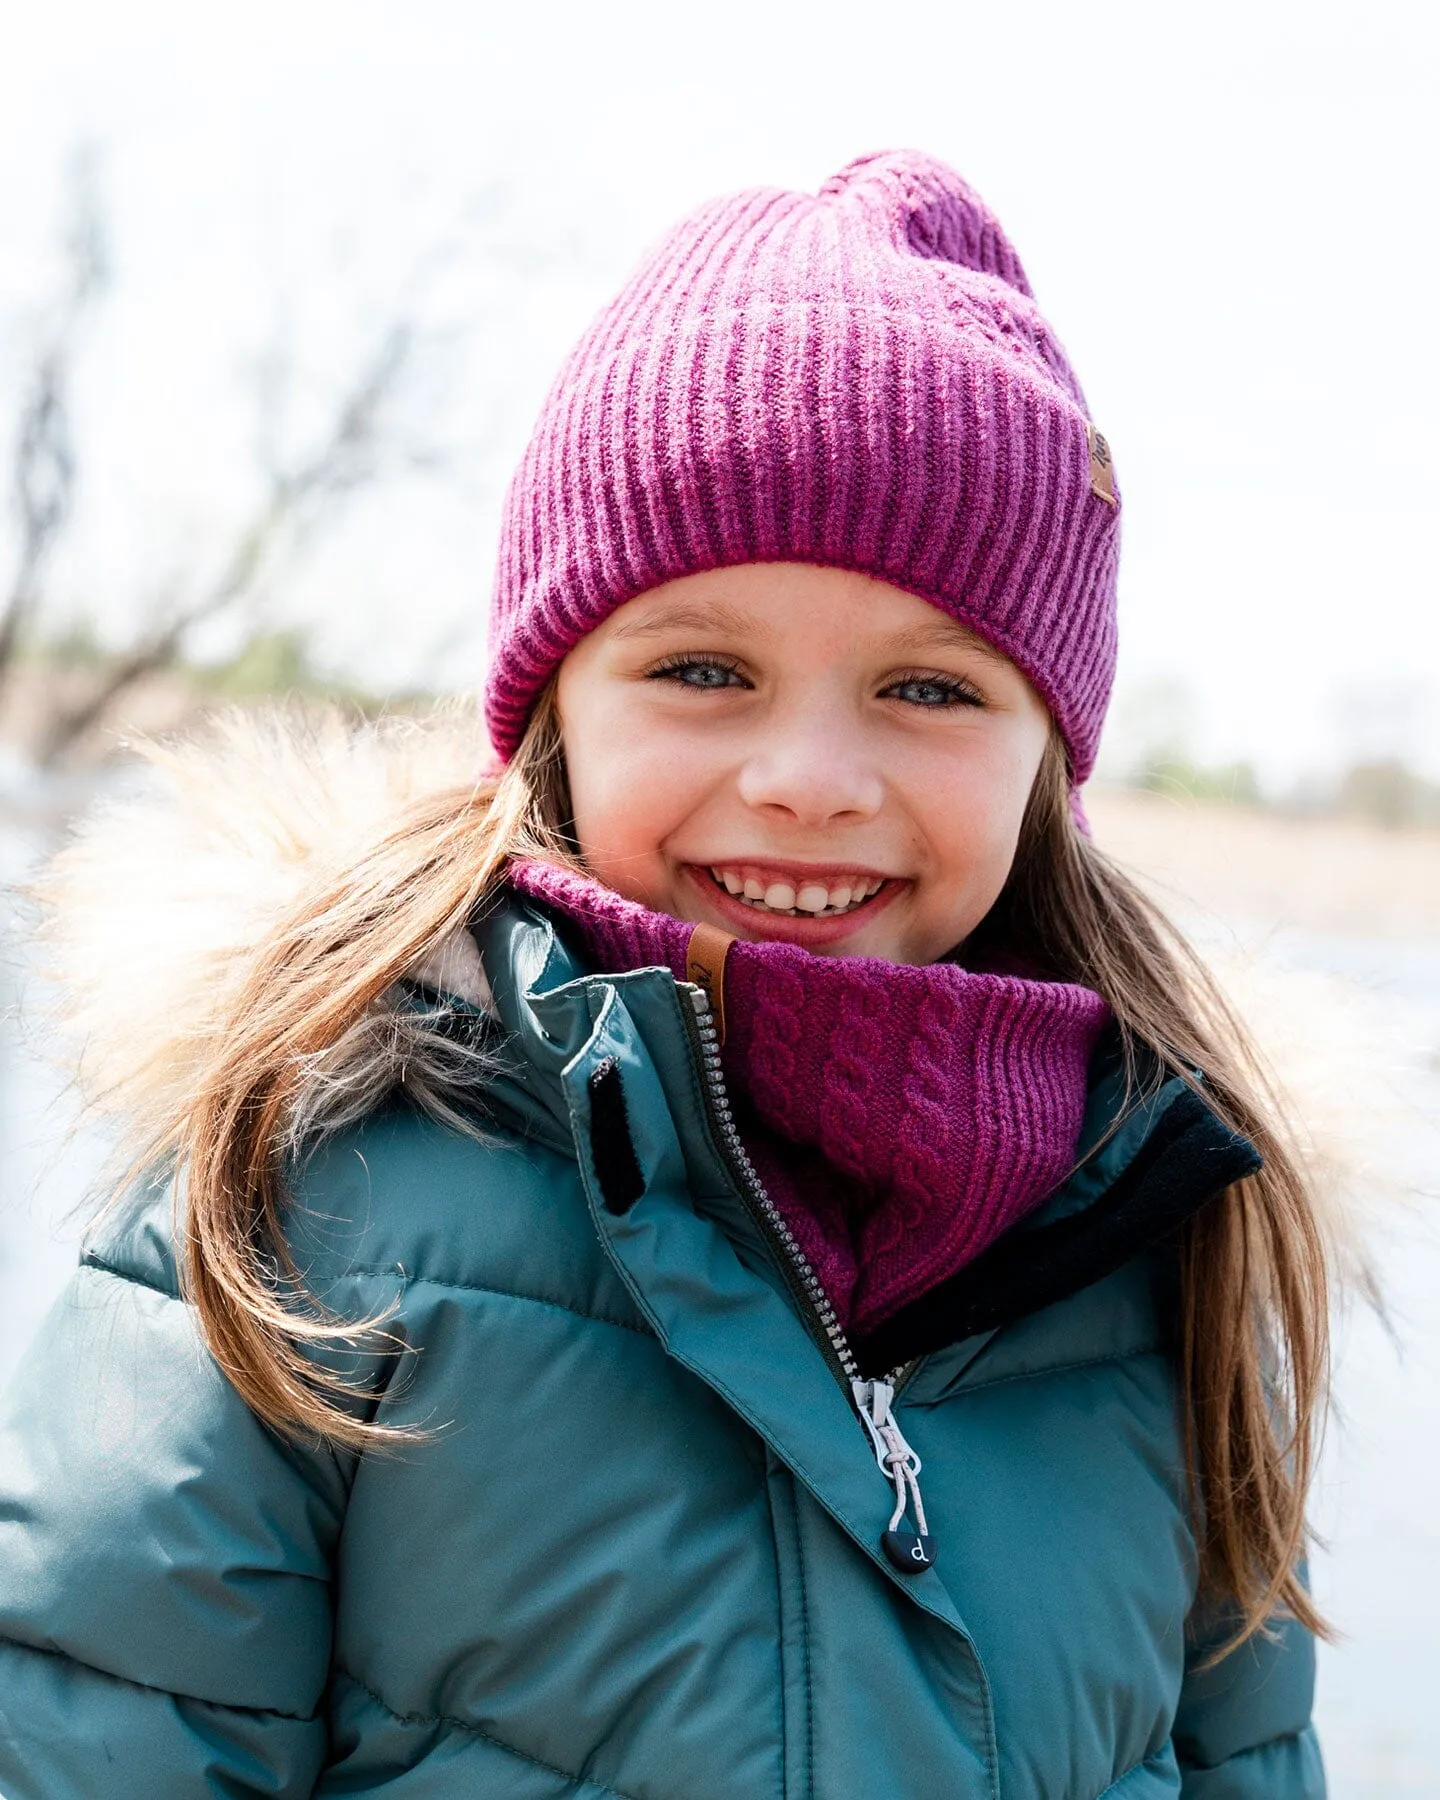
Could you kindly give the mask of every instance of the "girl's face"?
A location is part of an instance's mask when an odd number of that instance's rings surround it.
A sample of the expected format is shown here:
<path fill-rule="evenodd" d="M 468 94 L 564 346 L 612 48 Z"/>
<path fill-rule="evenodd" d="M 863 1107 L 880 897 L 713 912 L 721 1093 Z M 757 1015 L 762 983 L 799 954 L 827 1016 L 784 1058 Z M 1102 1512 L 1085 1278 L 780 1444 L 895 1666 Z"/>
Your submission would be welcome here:
<path fill-rule="evenodd" d="M 558 704 L 578 843 L 590 873 L 624 897 L 684 920 L 709 923 L 746 940 L 785 940 L 823 954 L 872 956 L 913 964 L 931 963 L 964 940 L 997 899 L 1012 863 L 1023 814 L 1051 727 L 1046 706 L 1013 663 L 932 605 L 874 578 L 808 564 L 746 564 L 677 579 L 629 601 L 569 652 L 558 673 Z"/>

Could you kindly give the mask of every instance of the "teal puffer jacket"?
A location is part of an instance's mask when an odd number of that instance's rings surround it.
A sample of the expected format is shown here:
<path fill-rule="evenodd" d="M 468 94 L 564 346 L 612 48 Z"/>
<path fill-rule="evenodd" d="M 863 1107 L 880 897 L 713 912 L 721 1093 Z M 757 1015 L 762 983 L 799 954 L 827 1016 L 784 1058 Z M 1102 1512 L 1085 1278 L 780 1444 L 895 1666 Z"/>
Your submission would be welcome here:
<path fill-rule="evenodd" d="M 200 1796 L 384 1795 L 391 1800 L 1163 1800 L 1312 1800 L 1324 1787 L 1310 1716 L 1312 1645 L 1290 1625 L 1197 1673 L 1212 1638 L 1192 1617 L 1196 1570 L 1169 1338 L 1168 1223 L 1232 1173 L 1234 1147 L 1178 1082 L 1135 1114 L 954 1301 L 955 1330 L 914 1361 L 894 1408 L 919 1458 L 935 1566 L 902 1574 L 881 1548 L 893 1499 L 835 1361 L 724 1150 L 690 993 L 665 971 L 586 975 L 540 916 L 512 902 L 482 928 L 505 1064 L 487 1084 L 485 1144 L 394 1103 L 328 1143 L 304 1167 L 290 1230 L 311 1284 L 351 1316 L 391 1305 L 402 1346 L 370 1367 L 375 1418 L 425 1432 L 400 1450 L 356 1458 L 278 1439 L 250 1415 L 203 1348 L 177 1289 L 167 1194 L 156 1188 L 110 1216 L 21 1369 L 0 1425 L 0 1793 L 8 1800 L 199 1800 Z M 1114 1082 L 1097 1081 L 1086 1131 L 1098 1137 L 1116 1105 Z"/>

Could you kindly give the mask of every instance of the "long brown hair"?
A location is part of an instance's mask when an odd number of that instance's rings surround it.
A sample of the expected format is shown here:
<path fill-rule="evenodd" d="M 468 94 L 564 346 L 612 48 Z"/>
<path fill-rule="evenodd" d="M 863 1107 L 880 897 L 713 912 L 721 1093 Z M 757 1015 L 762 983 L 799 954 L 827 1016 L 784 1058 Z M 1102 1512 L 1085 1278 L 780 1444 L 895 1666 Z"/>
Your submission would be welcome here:
<path fill-rule="evenodd" d="M 213 1353 L 249 1406 L 272 1427 L 364 1451 L 396 1435 L 370 1419 L 326 1346 L 361 1347 L 383 1329 L 383 1317 L 342 1322 L 307 1295 L 282 1231 L 285 1165 L 298 1149 L 316 1081 L 342 1082 L 369 1034 L 394 1028 L 396 985 L 447 936 L 464 930 L 518 854 L 573 860 L 558 716 L 547 692 L 515 757 L 497 777 L 421 796 L 385 836 L 317 883 L 268 928 L 188 1072 L 186 1099 L 151 1135 L 145 1154 L 165 1158 L 182 1174 L 184 1283 Z M 1091 986 L 1111 1005 L 1139 1083 L 1141 1045 L 1168 1071 L 1193 1084 L 1198 1069 L 1209 1106 L 1262 1152 L 1264 1168 L 1214 1197 L 1184 1229 L 1179 1250 L 1181 1392 L 1202 1596 L 1233 1609 L 1236 1643 L 1281 1611 L 1324 1631 L 1298 1573 L 1306 1542 L 1305 1509 L 1328 1378 L 1327 1252 L 1311 1193 L 1283 1125 L 1284 1112 L 1246 1032 L 1196 954 L 1145 893 L 1075 826 L 1063 747 L 1052 737 L 1031 796 L 1011 876 L 977 938 L 1045 975 Z M 419 1082 L 416 1097 L 455 1124 L 467 1122 Z"/>
<path fill-rule="evenodd" d="M 1200 956 L 1158 905 L 1080 829 L 1071 811 L 1068 771 L 1061 740 L 1053 733 L 1031 796 L 1009 881 L 972 947 L 1000 950 L 1043 975 L 1086 985 L 1105 997 L 1121 1030 L 1131 1087 L 1140 1087 L 1139 1048 L 1148 1050 L 1165 1077 L 1176 1076 L 1200 1092 L 1222 1122 L 1254 1143 L 1264 1162 L 1259 1172 L 1227 1187 L 1195 1214 L 1181 1232 L 1179 1345 L 1188 1479 L 1198 1538 L 1201 1600 L 1234 1611 L 1234 1630 L 1225 1650 L 1255 1633 L 1276 1613 L 1289 1614 L 1323 1637 L 1329 1635 L 1300 1576 L 1307 1541 L 1306 1506 L 1326 1410 L 1330 1368 L 1330 1256 L 1314 1196 L 1293 1140 L 1286 1102 L 1251 1036 Z"/>

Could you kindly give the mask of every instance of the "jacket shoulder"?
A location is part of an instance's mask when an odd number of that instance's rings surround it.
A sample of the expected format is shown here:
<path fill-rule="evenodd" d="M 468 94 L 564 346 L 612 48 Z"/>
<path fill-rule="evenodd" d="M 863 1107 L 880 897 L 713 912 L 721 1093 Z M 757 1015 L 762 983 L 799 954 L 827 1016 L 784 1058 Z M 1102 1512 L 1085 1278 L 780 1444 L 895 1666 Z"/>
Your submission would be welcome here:
<path fill-rule="evenodd" d="M 575 1161 L 553 1145 L 504 1127 L 487 1126 L 482 1137 L 442 1124 L 400 1097 L 386 1103 L 353 1125 L 321 1141 L 287 1175 L 286 1242 L 308 1292 L 342 1316 L 373 1311 L 379 1298 L 407 1307 L 412 1291 L 429 1289 L 530 1298 L 588 1316 L 644 1327 L 639 1312 L 600 1245 Z M 149 1172 L 103 1213 L 87 1239 L 82 1262 L 175 1298 L 182 1290 L 176 1230 L 187 1204 L 183 1184 L 167 1169 Z"/>
<path fill-rule="evenodd" d="M 638 1310 L 601 1246 L 575 1160 L 548 1143 L 506 1129 L 488 1128 L 482 1138 L 441 1123 L 400 1099 L 321 1143 L 291 1175 L 285 1234 L 308 1288 L 339 1311 L 348 1311 L 344 1290 L 356 1281 L 379 1280 L 406 1311 L 424 1290 L 528 1299 L 599 1319 L 644 1327 Z"/>

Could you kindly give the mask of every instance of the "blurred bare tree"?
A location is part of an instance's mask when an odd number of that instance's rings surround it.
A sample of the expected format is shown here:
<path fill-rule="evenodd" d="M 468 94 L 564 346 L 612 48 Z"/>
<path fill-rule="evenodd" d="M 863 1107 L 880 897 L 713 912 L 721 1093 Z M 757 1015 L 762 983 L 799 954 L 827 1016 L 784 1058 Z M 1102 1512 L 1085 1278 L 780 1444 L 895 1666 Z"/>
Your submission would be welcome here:
<path fill-rule="evenodd" d="M 18 544 L 15 565 L 0 617 L 0 689 L 12 675 L 17 649 L 39 606 L 47 564 L 71 516 L 76 483 L 76 463 L 72 439 L 70 396 L 75 358 L 89 313 L 109 282 L 109 263 L 93 152 L 76 157 L 70 172 L 70 214 L 64 237 L 65 284 L 23 390 L 13 456 L 12 499 L 17 522 Z"/>
<path fill-rule="evenodd" d="M 27 731 L 29 755 L 39 767 L 52 768 L 78 752 L 115 714 L 121 700 L 146 679 L 177 666 L 197 629 L 241 612 L 264 583 L 273 583 L 340 503 L 374 480 L 397 450 L 411 464 L 435 462 L 434 452 L 399 444 L 391 413 L 414 350 L 415 331 L 406 318 L 384 321 L 333 402 L 328 424 L 303 453 L 282 449 L 289 358 L 270 356 L 256 380 L 258 498 L 230 535 L 203 556 L 210 574 L 168 578 L 134 599 L 130 640 L 100 656 L 79 694 L 50 682 L 40 719 Z M 86 325 L 109 282 L 108 235 L 93 155 L 76 159 L 69 184 L 69 218 L 63 240 L 64 287 L 25 383 L 13 453 L 11 486 L 17 542 L 14 570 L 0 615 L 0 700 L 13 680 L 20 653 L 40 632 L 47 606 L 47 573 L 73 516 L 81 463 L 74 446 L 72 392 Z"/>
<path fill-rule="evenodd" d="M 58 709 L 39 738 L 35 756 L 44 767 L 53 764 L 105 719 L 123 694 L 146 676 L 175 663 L 192 631 L 239 606 L 333 502 L 375 478 L 380 455 L 382 414 L 402 372 L 411 344 L 410 328 L 397 322 L 388 328 L 339 401 L 328 434 L 315 451 L 290 466 L 270 464 L 260 504 L 238 530 L 213 579 L 190 592 L 158 592 L 143 612 L 142 626 L 133 643 L 113 660 L 89 695 L 77 704 Z"/>

